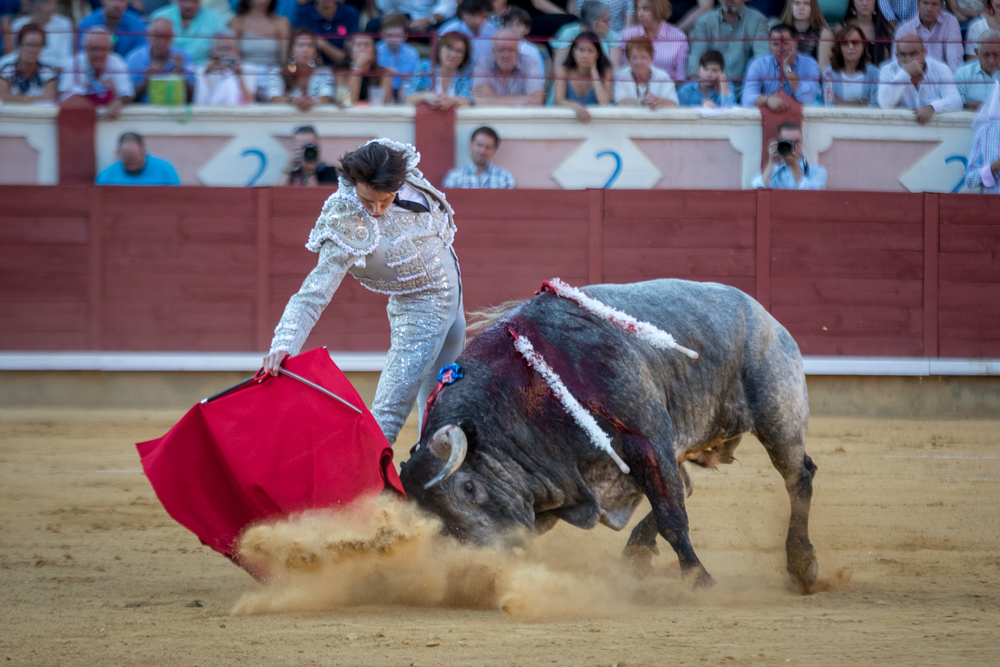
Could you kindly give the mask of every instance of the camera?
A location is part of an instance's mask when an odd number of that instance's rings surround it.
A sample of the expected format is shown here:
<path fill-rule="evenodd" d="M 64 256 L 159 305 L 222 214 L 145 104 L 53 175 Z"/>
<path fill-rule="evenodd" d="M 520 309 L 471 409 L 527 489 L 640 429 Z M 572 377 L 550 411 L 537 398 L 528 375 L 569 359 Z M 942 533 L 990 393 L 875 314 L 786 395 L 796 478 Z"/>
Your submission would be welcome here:
<path fill-rule="evenodd" d="M 235 57 L 224 57 L 219 59 L 220 64 L 224 69 L 229 70 L 235 70 L 236 65 L 237 61 Z"/>
<path fill-rule="evenodd" d="M 788 141 L 778 141 L 776 149 L 779 156 L 786 157 L 792 153 L 794 148 L 792 142 Z"/>
<path fill-rule="evenodd" d="M 302 146 L 302 160 L 305 162 L 314 162 L 318 161 L 319 151 L 317 146 L 311 142 Z"/>

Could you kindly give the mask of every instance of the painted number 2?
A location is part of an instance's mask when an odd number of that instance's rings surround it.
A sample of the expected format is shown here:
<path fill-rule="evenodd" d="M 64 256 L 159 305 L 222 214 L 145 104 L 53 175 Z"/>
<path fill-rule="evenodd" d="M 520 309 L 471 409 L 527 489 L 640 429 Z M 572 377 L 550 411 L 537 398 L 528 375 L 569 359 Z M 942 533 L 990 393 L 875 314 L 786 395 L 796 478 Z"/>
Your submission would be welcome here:
<path fill-rule="evenodd" d="M 254 174 L 246 185 L 246 187 L 252 187 L 264 173 L 267 165 L 267 159 L 265 154 L 260 149 L 247 149 L 242 154 L 243 157 L 252 156 L 257 157 L 260 162 L 257 172 Z"/>
<path fill-rule="evenodd" d="M 961 162 L 963 169 L 963 174 L 958 182 L 951 191 L 953 193 L 958 193 L 964 185 L 965 181 L 965 172 L 968 166 L 968 162 L 966 158 L 961 156 L 952 156 L 945 159 L 945 165 L 955 162 Z"/>
<path fill-rule="evenodd" d="M 612 174 L 603 187 L 605 189 L 609 189 L 621 174 L 622 168 L 622 158 L 617 152 L 611 151 L 604 151 L 597 153 L 596 158 L 599 159 L 608 156 L 612 157 L 615 161 L 615 168 Z"/>

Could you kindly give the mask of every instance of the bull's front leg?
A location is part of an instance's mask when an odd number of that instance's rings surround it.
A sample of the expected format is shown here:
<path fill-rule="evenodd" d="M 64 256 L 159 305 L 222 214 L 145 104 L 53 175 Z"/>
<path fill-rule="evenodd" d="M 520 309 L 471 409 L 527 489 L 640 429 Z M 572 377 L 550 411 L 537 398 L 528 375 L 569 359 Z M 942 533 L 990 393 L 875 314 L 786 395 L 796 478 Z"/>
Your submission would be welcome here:
<path fill-rule="evenodd" d="M 706 587 L 715 583 L 696 555 L 690 542 L 687 516 L 684 502 L 685 490 L 677 462 L 672 456 L 666 456 L 648 440 L 640 436 L 622 434 L 623 458 L 630 467 L 630 474 L 636 479 L 652 506 L 652 511 L 634 530 L 624 553 L 640 566 L 643 558 L 647 564 L 655 550 L 655 537 L 657 533 L 669 543 L 678 557 L 682 573 L 685 577 L 695 576 L 695 587 Z"/>

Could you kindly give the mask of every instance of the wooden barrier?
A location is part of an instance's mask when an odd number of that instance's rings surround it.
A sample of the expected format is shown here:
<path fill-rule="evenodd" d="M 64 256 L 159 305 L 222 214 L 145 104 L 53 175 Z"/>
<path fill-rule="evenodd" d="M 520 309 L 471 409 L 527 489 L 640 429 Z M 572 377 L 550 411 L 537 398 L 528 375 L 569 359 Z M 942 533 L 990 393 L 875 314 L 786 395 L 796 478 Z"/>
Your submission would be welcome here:
<path fill-rule="evenodd" d="M 974 195 L 761 191 L 449 191 L 460 225 L 455 247 L 461 261 L 467 311 L 531 296 L 543 280 L 557 275 L 572 284 L 636 281 L 664 277 L 719 281 L 754 295 L 791 331 L 805 354 L 1000 358 L 1000 198 Z M 162 188 L 0 186 L 0 191 L 0 350 L 249 351 L 266 349 L 287 297 L 296 291 L 316 259 L 303 245 L 328 192 L 320 188 Z M 347 278 L 316 327 L 310 343 L 344 351 L 385 350 L 389 344 L 384 296 L 371 294 Z"/>

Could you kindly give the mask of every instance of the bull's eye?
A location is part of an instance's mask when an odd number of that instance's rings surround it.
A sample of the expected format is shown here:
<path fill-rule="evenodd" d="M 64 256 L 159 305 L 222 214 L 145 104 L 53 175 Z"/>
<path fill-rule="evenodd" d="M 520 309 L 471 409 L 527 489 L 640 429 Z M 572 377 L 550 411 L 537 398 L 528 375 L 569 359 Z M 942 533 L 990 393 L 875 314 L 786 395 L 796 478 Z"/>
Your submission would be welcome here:
<path fill-rule="evenodd" d="M 464 489 L 468 494 L 472 495 L 474 492 L 474 486 L 472 482 L 467 481 L 464 485 Z"/>

